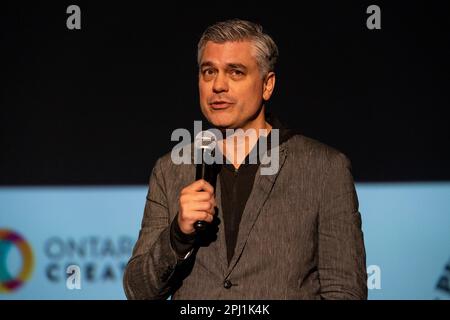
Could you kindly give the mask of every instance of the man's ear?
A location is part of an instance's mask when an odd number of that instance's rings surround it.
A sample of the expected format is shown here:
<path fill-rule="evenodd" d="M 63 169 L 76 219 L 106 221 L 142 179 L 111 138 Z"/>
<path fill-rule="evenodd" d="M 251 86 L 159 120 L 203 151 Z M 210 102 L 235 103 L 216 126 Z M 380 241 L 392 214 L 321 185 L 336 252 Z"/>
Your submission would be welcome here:
<path fill-rule="evenodd" d="M 265 76 L 264 80 L 263 89 L 263 99 L 267 102 L 270 98 L 274 90 L 276 77 L 274 72 L 270 72 Z"/>

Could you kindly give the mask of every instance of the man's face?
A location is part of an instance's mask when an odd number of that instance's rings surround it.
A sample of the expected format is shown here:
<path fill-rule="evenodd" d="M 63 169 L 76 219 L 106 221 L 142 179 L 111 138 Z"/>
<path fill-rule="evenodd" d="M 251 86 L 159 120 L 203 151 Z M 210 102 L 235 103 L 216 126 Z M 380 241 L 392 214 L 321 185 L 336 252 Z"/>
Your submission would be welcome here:
<path fill-rule="evenodd" d="M 201 109 L 204 115 L 213 126 L 220 128 L 241 128 L 246 129 L 251 127 L 256 118 L 260 118 L 263 99 L 268 100 L 273 90 L 275 78 L 273 72 L 263 78 L 256 60 L 253 44 L 249 41 L 217 43 L 209 41 L 205 47 L 200 61 L 199 80 L 199 89 Z"/>

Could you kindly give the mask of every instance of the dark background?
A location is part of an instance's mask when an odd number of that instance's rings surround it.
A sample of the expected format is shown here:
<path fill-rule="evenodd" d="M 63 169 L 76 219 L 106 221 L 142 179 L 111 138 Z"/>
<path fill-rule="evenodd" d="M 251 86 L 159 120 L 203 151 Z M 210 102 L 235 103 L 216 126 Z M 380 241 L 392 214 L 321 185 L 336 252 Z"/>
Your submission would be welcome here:
<path fill-rule="evenodd" d="M 344 152 L 352 161 L 355 180 L 362 182 L 395 181 L 450 181 L 449 120 L 448 115 L 450 83 L 449 8 L 443 1 L 358 1 L 316 1 L 312 4 L 285 2 L 201 2 L 197 1 L 131 2 L 66 1 L 43 4 L 36 2 L 1 3 L 1 39 L 2 63 L 0 73 L 3 81 L 0 104 L 0 185 L 146 184 L 155 159 L 170 150 L 175 143 L 170 141 L 171 132 L 180 126 L 193 131 L 193 121 L 202 119 L 198 103 L 196 53 L 196 44 L 204 28 L 217 21 L 237 17 L 261 23 L 279 45 L 280 57 L 277 67 L 277 86 L 269 107 L 285 124 Z M 368 30 L 366 9 L 371 3 L 381 6 L 382 30 Z M 68 30 L 66 9 L 71 3 L 81 6 L 81 30 Z"/>

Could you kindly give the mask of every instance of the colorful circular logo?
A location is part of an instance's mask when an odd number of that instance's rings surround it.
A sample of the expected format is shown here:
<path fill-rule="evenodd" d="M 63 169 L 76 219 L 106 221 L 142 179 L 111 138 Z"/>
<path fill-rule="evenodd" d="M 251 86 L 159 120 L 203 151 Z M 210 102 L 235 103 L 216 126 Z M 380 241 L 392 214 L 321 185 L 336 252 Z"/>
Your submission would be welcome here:
<path fill-rule="evenodd" d="M 30 278 L 34 264 L 34 259 L 31 247 L 21 235 L 10 230 L 0 229 L 0 293 L 5 293 L 13 291 L 22 286 L 24 282 Z M 9 252 L 14 245 L 20 252 L 22 260 L 21 259 L 22 267 L 17 275 L 11 275 L 8 269 L 7 258 Z"/>

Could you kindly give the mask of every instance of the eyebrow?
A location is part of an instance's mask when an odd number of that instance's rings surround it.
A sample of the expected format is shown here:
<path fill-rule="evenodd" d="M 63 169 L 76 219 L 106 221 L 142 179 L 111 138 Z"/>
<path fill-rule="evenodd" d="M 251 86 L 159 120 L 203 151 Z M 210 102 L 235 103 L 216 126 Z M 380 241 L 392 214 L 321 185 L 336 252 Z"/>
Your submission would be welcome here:
<path fill-rule="evenodd" d="M 226 65 L 229 67 L 227 68 L 236 69 L 240 69 L 247 70 L 247 67 L 245 65 L 238 63 L 230 63 Z"/>
<path fill-rule="evenodd" d="M 207 67 L 213 67 L 214 65 L 212 62 L 208 61 L 201 63 L 200 68 Z"/>

